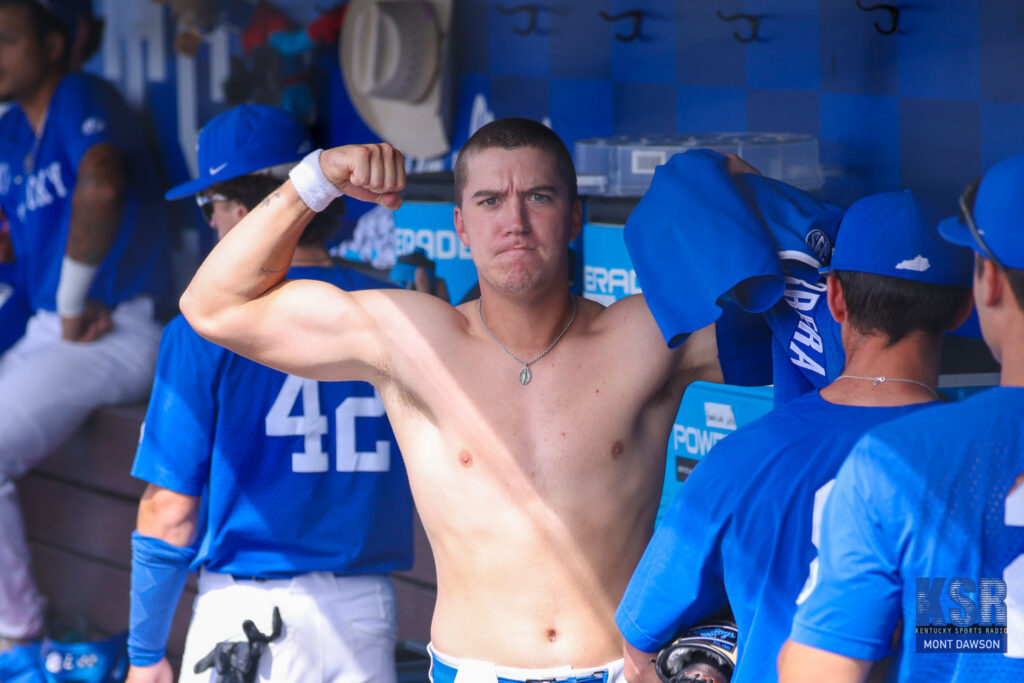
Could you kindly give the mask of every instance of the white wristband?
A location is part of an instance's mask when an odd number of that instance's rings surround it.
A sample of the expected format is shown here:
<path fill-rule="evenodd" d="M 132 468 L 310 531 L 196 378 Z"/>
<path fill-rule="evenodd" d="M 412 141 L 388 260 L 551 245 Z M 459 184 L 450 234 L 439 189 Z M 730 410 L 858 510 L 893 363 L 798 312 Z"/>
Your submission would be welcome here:
<path fill-rule="evenodd" d="M 88 293 L 99 267 L 98 265 L 85 264 L 65 256 L 62 262 L 61 272 L 56 294 L 56 312 L 62 317 L 77 317 L 83 313 Z"/>
<path fill-rule="evenodd" d="M 335 199 L 342 196 L 342 192 L 325 177 L 320 165 L 321 148 L 310 153 L 289 172 L 289 177 L 295 190 L 306 205 L 314 211 L 318 212 L 322 211 Z"/>

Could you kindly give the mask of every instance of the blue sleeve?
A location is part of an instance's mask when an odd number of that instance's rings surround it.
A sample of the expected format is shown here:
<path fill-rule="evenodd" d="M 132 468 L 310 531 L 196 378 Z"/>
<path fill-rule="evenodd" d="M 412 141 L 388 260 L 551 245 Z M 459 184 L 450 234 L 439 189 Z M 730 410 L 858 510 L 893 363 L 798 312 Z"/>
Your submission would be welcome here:
<path fill-rule="evenodd" d="M 201 495 L 209 474 L 210 457 L 213 449 L 217 411 L 217 387 L 221 364 L 225 362 L 230 352 L 199 337 L 179 315 L 165 329 L 159 352 L 155 380 L 132 472 L 133 476 L 178 493 L 195 496 Z"/>
<path fill-rule="evenodd" d="M 666 165 L 657 168 L 651 185 L 626 222 L 624 239 L 647 303 L 668 345 L 675 348 L 691 333 L 715 321 L 721 313 L 720 300 L 729 297 L 746 311 L 761 312 L 774 304 L 782 293 L 783 279 L 774 241 L 764 228 L 756 210 L 733 180 L 726 167 L 726 157 L 708 150 L 693 150 L 673 156 Z"/>
<path fill-rule="evenodd" d="M 125 152 L 123 136 L 127 131 L 122 127 L 127 125 L 127 111 L 119 111 L 124 105 L 118 102 L 108 90 L 110 86 L 97 78 L 81 74 L 70 74 L 61 84 L 58 92 L 59 105 L 54 112 L 58 119 L 54 122 L 58 128 L 62 144 L 68 155 L 73 169 L 77 171 L 81 159 L 92 146 L 102 143 L 112 143 Z"/>
<path fill-rule="evenodd" d="M 805 602 L 799 606 L 790 637 L 797 642 L 851 658 L 876 661 L 890 654 L 893 634 L 900 617 L 902 584 L 899 570 L 896 534 L 886 526 L 891 522 L 901 523 L 905 518 L 897 502 L 901 493 L 877 458 L 888 448 L 869 434 L 859 441 L 837 475 L 835 485 L 826 504 L 822 519 L 819 574 L 815 587 Z"/>
<path fill-rule="evenodd" d="M 699 464 L 681 488 L 660 522 L 631 579 L 615 615 L 617 625 L 626 641 L 643 652 L 654 652 L 667 645 L 682 627 L 687 627 L 727 605 L 722 573 L 721 539 L 728 517 L 723 503 L 714 494 L 723 487 L 714 485 L 714 480 L 729 476 L 717 463 L 725 463 L 723 442 Z"/>

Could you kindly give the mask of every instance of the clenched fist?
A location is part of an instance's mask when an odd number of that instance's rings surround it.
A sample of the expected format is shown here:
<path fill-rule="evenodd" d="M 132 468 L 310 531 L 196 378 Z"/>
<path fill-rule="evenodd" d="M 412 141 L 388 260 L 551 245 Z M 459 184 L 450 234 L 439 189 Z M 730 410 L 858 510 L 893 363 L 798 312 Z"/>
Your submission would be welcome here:
<path fill-rule="evenodd" d="M 326 178 L 339 188 L 344 194 L 360 200 L 376 203 L 392 209 L 400 208 L 402 201 L 399 192 L 405 187 L 406 179 L 403 154 L 386 143 L 342 146 L 324 151 L 320 157 L 321 168 Z"/>

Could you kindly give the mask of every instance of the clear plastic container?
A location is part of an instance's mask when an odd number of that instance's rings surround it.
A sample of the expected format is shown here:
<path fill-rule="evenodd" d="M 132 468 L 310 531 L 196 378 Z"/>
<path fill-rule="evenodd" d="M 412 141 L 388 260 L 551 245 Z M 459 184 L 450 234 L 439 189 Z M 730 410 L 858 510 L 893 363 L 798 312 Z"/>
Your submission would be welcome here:
<path fill-rule="evenodd" d="M 707 148 L 723 153 L 735 153 L 756 167 L 766 176 L 778 179 L 805 190 L 816 191 L 823 185 L 817 138 L 810 135 L 783 133 L 747 133 L 719 133 L 636 136 L 617 136 L 579 140 L 575 146 L 574 155 L 582 194 L 604 196 L 641 196 L 647 190 L 657 166 L 663 164 L 673 155 L 690 149 Z"/>

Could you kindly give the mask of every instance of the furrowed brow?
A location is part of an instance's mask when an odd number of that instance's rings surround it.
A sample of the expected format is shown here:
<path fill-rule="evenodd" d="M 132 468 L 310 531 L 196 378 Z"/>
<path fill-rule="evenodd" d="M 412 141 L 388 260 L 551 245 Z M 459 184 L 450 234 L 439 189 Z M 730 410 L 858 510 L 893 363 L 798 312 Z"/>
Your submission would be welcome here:
<path fill-rule="evenodd" d="M 541 185 L 528 188 L 522 195 L 528 195 L 538 193 L 542 193 L 552 195 L 557 195 L 558 191 L 557 187 L 550 185 Z"/>

